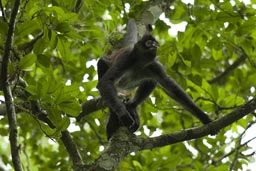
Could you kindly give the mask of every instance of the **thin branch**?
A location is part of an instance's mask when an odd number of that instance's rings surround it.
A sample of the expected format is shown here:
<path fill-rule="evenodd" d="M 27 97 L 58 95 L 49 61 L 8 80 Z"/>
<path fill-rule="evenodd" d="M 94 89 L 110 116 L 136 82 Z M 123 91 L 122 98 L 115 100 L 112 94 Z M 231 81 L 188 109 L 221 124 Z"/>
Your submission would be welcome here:
<path fill-rule="evenodd" d="M 83 6 L 84 0 L 76 0 L 76 3 L 72 10 L 72 12 L 78 13 L 82 6 Z"/>
<path fill-rule="evenodd" d="M 220 82 L 226 77 L 227 77 L 229 73 L 233 72 L 238 66 L 244 62 L 247 57 L 247 55 L 243 53 L 234 63 L 226 68 L 224 72 L 220 73 L 219 75 L 214 78 L 210 80 L 208 80 L 208 83 L 213 84 Z"/>
<path fill-rule="evenodd" d="M 9 136 L 11 148 L 12 161 L 14 166 L 15 171 L 22 171 L 22 167 L 20 162 L 19 149 L 17 138 L 17 127 L 16 114 L 15 107 L 12 95 L 11 87 L 9 82 L 8 79 L 8 66 L 10 55 L 11 50 L 12 48 L 12 44 L 15 27 L 15 22 L 21 2 L 21 0 L 16 0 L 13 7 L 11 16 L 8 28 L 8 32 L 7 37 L 5 44 L 5 48 L 3 56 L 2 66 L 1 77 L 1 82 L 3 89 L 6 105 L 9 127 L 10 136 Z"/>
<path fill-rule="evenodd" d="M 80 154 L 75 143 L 74 144 L 73 140 L 68 131 L 62 131 L 62 135 L 61 139 L 65 146 L 67 151 L 68 151 L 69 155 L 73 162 L 73 166 L 75 171 L 80 170 L 80 166 L 84 165 L 83 164 L 83 162 Z"/>
<path fill-rule="evenodd" d="M 30 41 L 23 44 L 18 47 L 19 50 L 24 52 L 24 55 L 26 55 L 30 53 L 33 49 L 36 42 L 41 38 L 42 38 L 44 33 L 42 32 L 41 32 L 35 36 L 34 39 L 33 39 Z"/>
<path fill-rule="evenodd" d="M 106 144 L 103 139 L 100 135 L 95 127 L 93 126 L 91 122 L 87 121 L 86 121 L 89 125 L 93 131 L 97 138 L 98 138 L 101 145 L 105 145 Z"/>
<path fill-rule="evenodd" d="M 2 0 L 0 0 L 0 8 L 2 13 L 2 17 L 5 23 L 6 22 L 7 24 L 7 19 L 6 15 L 2 2 Z"/>
<path fill-rule="evenodd" d="M 221 161 L 227 157 L 238 151 L 238 153 L 240 149 L 245 146 L 252 141 L 256 139 L 256 137 L 254 137 L 251 139 L 250 139 L 244 143 L 242 144 L 240 144 L 242 139 L 243 135 L 246 133 L 247 129 L 239 136 L 239 145 L 237 146 L 232 150 L 223 156 L 218 159 L 219 160 L 212 162 L 216 165 L 222 164 L 221 163 Z M 249 128 L 251 124 L 253 124 L 253 121 L 252 123 L 251 122 L 247 128 Z"/>
<path fill-rule="evenodd" d="M 30 0 L 25 0 L 25 3 L 22 4 L 24 4 L 23 7 L 20 8 L 20 13 L 19 20 L 21 20 L 22 19 L 25 12 L 26 7 L 29 1 Z"/>
<path fill-rule="evenodd" d="M 102 98 L 95 98 L 91 100 L 87 100 L 89 101 L 83 103 L 82 106 L 82 111 L 77 118 L 76 118 L 78 122 L 80 122 L 82 118 L 90 114 L 91 113 L 101 109 L 103 109 L 107 106 L 104 105 L 104 102 Z"/>

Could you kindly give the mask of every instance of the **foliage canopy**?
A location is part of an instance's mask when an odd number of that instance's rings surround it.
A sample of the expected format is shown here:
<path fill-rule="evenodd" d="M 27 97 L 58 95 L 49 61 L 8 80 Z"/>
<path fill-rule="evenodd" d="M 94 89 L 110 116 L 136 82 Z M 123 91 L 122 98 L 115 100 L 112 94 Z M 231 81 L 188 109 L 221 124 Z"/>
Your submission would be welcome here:
<path fill-rule="evenodd" d="M 97 76 L 95 64 L 98 58 L 109 53 L 112 47 L 123 34 L 125 30 L 125 25 L 130 18 L 135 18 L 140 24 L 151 19 L 154 26 L 153 33 L 161 45 L 158 52 L 158 59 L 162 63 L 168 74 L 176 80 L 206 113 L 216 119 L 227 115 L 249 101 L 255 99 L 256 57 L 256 1 L 252 0 L 249 4 L 236 0 L 232 1 L 206 0 L 202 1 L 195 0 L 193 4 L 187 4 L 179 0 L 167 3 L 159 0 L 151 1 L 88 0 L 84 2 L 80 0 L 71 0 L 67 1 L 59 0 L 28 0 L 22 1 L 16 17 L 16 26 L 13 35 L 13 42 L 10 52 L 8 68 L 8 79 L 11 84 L 11 90 L 14 100 L 17 119 L 19 153 L 24 170 L 72 170 L 73 164 L 70 158 L 70 154 L 63 143 L 63 132 L 68 130 L 85 164 L 89 165 L 100 156 L 107 143 L 105 131 L 107 109 L 93 110 L 98 106 Z M 132 153 L 124 158 L 116 170 L 134 170 L 138 171 L 155 170 L 184 170 L 188 171 L 209 170 L 246 170 L 255 157 L 252 145 L 255 135 L 248 136 L 251 127 L 255 126 L 255 107 L 250 114 L 221 130 L 217 136 L 209 136 L 179 143 L 168 146 Z M 138 111 L 141 118 L 141 127 L 136 134 L 141 137 L 156 136 L 182 130 L 200 125 L 199 121 L 169 98 L 161 89 L 157 88 L 146 102 L 141 105 Z M 1 83 L 0 100 L 0 170 L 13 170 L 9 141 L 8 120 L 5 109 L 4 90 L 5 85 Z M 0 23 L 0 56 L 1 80 L 4 73 L 2 69 L 4 65 L 3 61 L 6 50 L 6 42 L 10 28 L 9 22 L 15 1 L 1 0 Z M 176 36 L 174 28 L 180 25 L 185 25 L 184 31 L 178 31 Z M 74 119 L 81 115 L 81 111 L 84 115 L 78 120 Z M 47 124 L 47 118 L 54 126 Z"/>

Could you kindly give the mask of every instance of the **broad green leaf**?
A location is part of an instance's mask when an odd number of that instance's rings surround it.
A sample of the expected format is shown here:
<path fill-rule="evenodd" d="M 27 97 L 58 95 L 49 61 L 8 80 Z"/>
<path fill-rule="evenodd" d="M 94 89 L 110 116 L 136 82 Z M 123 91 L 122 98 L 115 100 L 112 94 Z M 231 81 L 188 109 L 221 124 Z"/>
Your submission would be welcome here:
<path fill-rule="evenodd" d="M 61 103 L 59 105 L 61 109 L 62 110 L 66 113 L 70 115 L 76 117 L 74 116 L 78 116 L 81 112 L 82 111 L 80 103 L 74 98 L 70 98 L 69 101 L 64 101 Z"/>
<path fill-rule="evenodd" d="M 57 129 L 53 129 L 49 127 L 49 126 L 44 123 L 41 123 L 40 126 L 42 129 L 46 134 L 46 135 L 51 136 L 52 136 L 56 133 Z"/>
<path fill-rule="evenodd" d="M 137 161 L 134 160 L 133 162 L 133 166 L 137 169 L 136 170 L 138 169 L 139 170 L 143 169 L 142 168 L 141 164 Z"/>
<path fill-rule="evenodd" d="M 202 53 L 200 47 L 196 44 L 195 44 L 192 49 L 191 54 L 193 58 L 198 59 L 202 56 Z"/>
<path fill-rule="evenodd" d="M 217 61 L 223 58 L 222 50 L 221 49 L 219 50 L 212 49 L 212 57 Z"/>
<path fill-rule="evenodd" d="M 23 70 L 28 70 L 30 66 L 31 67 L 34 63 L 35 65 L 35 63 L 37 59 L 36 55 L 32 53 L 31 53 L 27 55 L 22 58 L 19 63 L 19 68 Z"/>
<path fill-rule="evenodd" d="M 221 49 L 222 47 L 222 42 L 221 42 L 219 37 L 215 37 L 209 41 L 208 45 L 209 47 L 214 49 L 215 50 L 223 50 Z"/>
<path fill-rule="evenodd" d="M 45 37 L 44 37 L 40 39 L 35 43 L 34 48 L 33 50 L 36 55 L 42 54 L 45 49 L 49 46 L 49 41 L 47 41 Z"/>
<path fill-rule="evenodd" d="M 57 47 L 58 41 L 58 37 L 55 31 L 51 30 L 49 30 L 49 34 L 48 35 L 50 42 L 50 46 L 53 50 L 54 49 Z"/>
<path fill-rule="evenodd" d="M 37 56 L 37 62 L 44 66 L 44 67 L 48 68 L 51 64 L 50 57 L 46 55 L 40 54 L 38 55 Z"/>
<path fill-rule="evenodd" d="M 200 75 L 196 74 L 191 74 L 190 73 L 189 78 L 191 81 L 199 86 L 203 85 L 202 84 L 202 77 Z"/>
<path fill-rule="evenodd" d="M 62 120 L 61 111 L 57 106 L 51 106 L 49 109 L 49 107 L 47 108 L 48 114 L 48 116 L 51 121 L 56 127 L 58 129 L 60 128 L 62 124 Z"/>
<path fill-rule="evenodd" d="M 38 30 L 42 27 L 38 21 L 34 20 L 29 20 L 29 21 L 21 23 L 22 24 L 18 24 L 17 31 L 16 31 L 19 36 L 27 36 L 32 33 L 36 31 L 37 30 Z"/>
<path fill-rule="evenodd" d="M 70 52 L 70 44 L 67 39 L 63 36 L 58 36 L 58 42 L 57 47 L 60 53 L 62 58 L 66 60 L 70 60 L 70 55 L 71 57 Z"/>
<path fill-rule="evenodd" d="M 61 131 L 63 131 L 67 130 L 68 126 L 69 128 L 70 122 L 69 118 L 65 117 L 64 117 L 61 122 L 61 128 L 60 126 Z"/>
<path fill-rule="evenodd" d="M 68 23 L 64 22 L 60 23 L 56 26 L 56 31 L 60 32 L 61 33 L 66 33 L 70 31 L 70 25 Z"/>

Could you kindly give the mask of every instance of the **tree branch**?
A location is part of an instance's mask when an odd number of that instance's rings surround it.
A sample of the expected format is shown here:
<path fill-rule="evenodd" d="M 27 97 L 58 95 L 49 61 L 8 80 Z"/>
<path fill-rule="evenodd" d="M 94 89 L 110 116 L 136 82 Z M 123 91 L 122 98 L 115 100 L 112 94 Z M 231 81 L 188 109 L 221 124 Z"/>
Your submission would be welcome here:
<path fill-rule="evenodd" d="M 76 3 L 72 10 L 72 12 L 77 13 L 78 13 L 82 6 L 83 6 L 84 0 L 76 0 Z"/>
<path fill-rule="evenodd" d="M 0 8 L 2 13 L 2 17 L 4 22 L 7 22 L 7 18 L 6 15 L 2 2 L 2 0 L 0 0 Z"/>
<path fill-rule="evenodd" d="M 213 84 L 214 84 L 218 83 L 222 81 L 241 64 L 243 63 L 248 56 L 247 55 L 244 51 L 243 52 L 235 62 L 234 60 L 234 63 L 229 66 L 221 73 L 214 78 L 213 78 L 210 80 L 208 80 L 208 83 Z"/>
<path fill-rule="evenodd" d="M 68 131 L 61 131 L 62 137 L 60 138 L 66 148 L 67 152 L 68 152 L 70 157 L 73 162 L 74 168 L 75 171 L 77 171 L 79 170 L 79 166 L 83 165 L 83 164 L 80 153 L 79 152 Z M 40 104 L 35 100 L 29 100 L 30 103 L 30 107 L 25 106 L 27 110 L 25 112 L 31 113 L 30 112 L 30 110 L 35 119 L 38 119 L 43 122 L 47 124 L 48 124 L 49 127 L 53 129 L 55 128 L 55 126 L 47 116 L 47 113 L 41 109 Z M 20 78 L 19 81 L 18 85 L 22 87 L 22 91 L 23 90 L 25 91 L 20 94 L 19 98 L 24 100 L 25 102 L 28 98 L 29 99 L 30 93 L 26 91 L 25 90 L 27 84 L 24 80 Z M 6 107 L 7 103 L 4 107 L 4 104 L 0 104 L 0 115 L 4 115 L 8 112 L 6 112 Z M 25 109 L 22 109 L 20 110 L 24 112 L 24 110 Z M 19 111 L 19 108 L 16 110 Z"/>
<path fill-rule="evenodd" d="M 73 166 L 75 171 L 76 171 L 80 170 L 80 168 L 83 164 L 83 162 L 80 154 L 76 146 L 76 145 L 73 141 L 68 131 L 62 131 L 62 135 L 61 139 L 65 146 L 67 151 L 68 151 L 69 155 L 73 162 Z"/>
<path fill-rule="evenodd" d="M 35 44 L 39 39 L 43 37 L 44 33 L 42 32 L 39 33 L 30 41 L 23 44 L 18 47 L 19 50 L 24 52 L 24 55 L 26 55 L 30 53 L 33 49 Z"/>
<path fill-rule="evenodd" d="M 141 149 L 142 150 L 154 148 L 177 143 L 180 142 L 190 140 L 197 138 L 200 138 L 207 135 L 213 130 L 218 130 L 222 129 L 227 126 L 230 125 L 236 121 L 249 114 L 255 110 L 256 108 L 256 98 L 255 98 L 244 105 L 238 108 L 229 114 L 218 119 L 213 122 L 209 123 L 209 124 L 194 128 L 181 131 L 170 134 L 164 135 L 157 137 L 145 139 L 142 139 L 143 143 L 140 145 L 145 144 Z"/>
<path fill-rule="evenodd" d="M 90 114 L 91 113 L 101 109 L 103 109 L 107 106 L 104 105 L 104 102 L 102 98 L 95 98 L 91 100 L 89 100 L 87 101 L 82 104 L 82 111 L 79 115 L 79 116 L 76 117 L 77 121 L 80 122 L 82 118 Z"/>
<path fill-rule="evenodd" d="M 235 122 L 245 116 L 253 112 L 256 108 L 256 98 L 253 99 L 242 106 L 238 108 L 229 114 L 210 123 L 210 124 L 184 130 L 152 138 L 145 138 L 137 137 L 133 134 L 128 131 L 125 127 L 120 128 L 112 137 L 109 142 L 108 146 L 102 154 L 88 170 L 98 170 L 107 171 L 114 170 L 122 159 L 130 153 L 133 152 L 151 149 L 173 144 L 194 139 L 201 138 L 205 136 L 210 134 L 213 130 L 219 130 Z"/>
<path fill-rule="evenodd" d="M 12 44 L 15 27 L 15 22 L 21 2 L 21 0 L 16 0 L 13 7 L 8 29 L 7 39 L 6 39 L 2 65 L 1 76 L 1 83 L 3 88 L 4 98 L 5 96 L 6 107 L 9 125 L 9 130 L 10 134 L 9 136 L 11 148 L 12 161 L 14 166 L 15 171 L 22 171 L 22 167 L 20 162 L 19 149 L 17 138 L 17 125 L 15 107 L 12 95 L 11 87 L 9 82 L 8 79 L 8 66 L 10 55 L 11 50 L 12 48 Z"/>

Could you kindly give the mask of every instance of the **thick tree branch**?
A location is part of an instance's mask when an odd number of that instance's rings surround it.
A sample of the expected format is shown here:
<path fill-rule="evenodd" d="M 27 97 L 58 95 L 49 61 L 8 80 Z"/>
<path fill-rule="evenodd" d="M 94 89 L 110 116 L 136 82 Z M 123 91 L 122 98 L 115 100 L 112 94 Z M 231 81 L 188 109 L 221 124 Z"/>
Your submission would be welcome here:
<path fill-rule="evenodd" d="M 194 139 L 201 138 L 207 135 L 209 135 L 212 130 L 219 130 L 235 122 L 245 116 L 253 112 L 256 108 L 256 98 L 238 108 L 229 114 L 223 117 L 216 120 L 210 124 L 194 128 L 184 130 L 152 138 L 145 138 L 137 137 L 133 134 L 130 133 L 127 129 L 123 127 L 118 130 L 112 137 L 110 141 L 108 146 L 101 156 L 96 160 L 94 164 L 90 169 L 93 170 L 101 170 L 105 171 L 114 170 L 122 159 L 130 153 L 133 152 L 156 148 L 177 143 Z"/>
<path fill-rule="evenodd" d="M 15 22 L 21 2 L 21 0 L 16 0 L 13 7 L 8 29 L 7 39 L 6 39 L 2 65 L 1 76 L 1 83 L 3 88 L 4 98 L 5 96 L 6 107 L 9 125 L 9 128 L 10 136 L 9 136 L 11 148 L 12 161 L 14 166 L 15 171 L 22 171 L 22 167 L 20 162 L 19 149 L 17 138 L 17 125 L 15 108 L 13 99 L 12 94 L 12 92 L 10 84 L 8 80 L 8 66 L 12 45 L 13 38 L 15 27 Z"/>
<path fill-rule="evenodd" d="M 195 128 L 189 129 L 182 131 L 153 138 L 143 139 L 142 141 L 144 145 L 141 149 L 141 150 L 154 148 L 172 144 L 197 138 L 200 138 L 207 135 L 213 130 L 219 130 L 233 123 L 238 120 L 254 111 L 256 108 L 256 98 L 255 98 L 244 105 L 238 108 L 229 114 L 223 117 L 218 119 L 211 123 L 210 124 Z"/>

